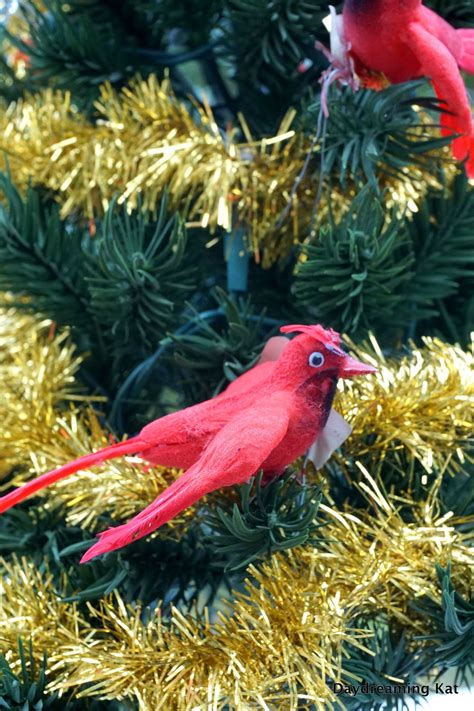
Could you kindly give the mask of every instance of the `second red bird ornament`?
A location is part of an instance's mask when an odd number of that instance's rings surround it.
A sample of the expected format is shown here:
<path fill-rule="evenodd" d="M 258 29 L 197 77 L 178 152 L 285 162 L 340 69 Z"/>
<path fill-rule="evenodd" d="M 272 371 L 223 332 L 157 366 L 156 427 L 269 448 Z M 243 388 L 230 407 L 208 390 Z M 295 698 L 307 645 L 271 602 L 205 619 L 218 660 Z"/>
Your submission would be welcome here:
<path fill-rule="evenodd" d="M 469 177 L 474 177 L 474 126 L 468 94 L 459 70 L 474 74 L 474 29 L 455 29 L 440 16 L 422 4 L 421 0 L 345 0 L 342 16 L 338 16 L 331 6 L 331 53 L 332 69 L 325 75 L 332 80 L 340 80 L 353 86 L 360 80 L 367 80 L 372 88 L 382 88 L 384 83 L 373 74 L 382 75 L 392 83 L 399 83 L 422 77 L 430 77 L 443 111 L 441 116 L 442 134 L 453 137 L 452 148 L 455 158 L 466 161 L 466 169 Z M 323 108 L 325 97 L 326 87 L 323 91 Z"/>

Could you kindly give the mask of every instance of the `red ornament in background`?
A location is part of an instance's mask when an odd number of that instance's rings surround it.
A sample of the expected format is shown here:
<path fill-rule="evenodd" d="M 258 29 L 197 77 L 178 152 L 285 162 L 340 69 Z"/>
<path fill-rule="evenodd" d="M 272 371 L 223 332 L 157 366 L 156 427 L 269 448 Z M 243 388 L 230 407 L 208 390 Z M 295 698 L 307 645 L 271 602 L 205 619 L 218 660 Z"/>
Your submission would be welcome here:
<path fill-rule="evenodd" d="M 139 514 L 127 523 L 99 534 L 100 540 L 86 552 L 81 562 L 121 547 L 152 532 L 205 495 L 219 488 L 243 483 L 262 469 L 267 477 L 280 475 L 287 465 L 306 452 L 322 432 L 330 414 L 337 380 L 375 372 L 375 368 L 357 361 L 341 350 L 339 333 L 316 326 L 297 326 L 282 327 L 283 333 L 300 332 L 288 345 L 270 343 L 265 360 L 235 380 L 217 397 L 159 419 L 145 426 L 137 436 L 71 462 L 28 483 L 0 499 L 0 512 L 5 511 L 34 493 L 75 472 L 126 454 L 137 454 L 152 464 L 187 469 L 182 475 Z"/>
<path fill-rule="evenodd" d="M 443 135 L 461 135 L 452 142 L 453 155 L 460 160 L 467 159 L 466 169 L 469 177 L 474 177 L 474 127 L 468 95 L 459 69 L 474 74 L 474 29 L 456 29 L 434 12 L 423 6 L 421 0 L 346 0 L 343 10 L 342 23 L 338 16 L 338 27 L 331 31 L 339 32 L 340 38 L 334 43 L 339 47 L 343 44 L 358 77 L 369 76 L 374 82 L 373 71 L 382 74 L 391 82 L 398 83 L 421 77 L 429 77 L 442 104 L 443 111 L 441 121 Z M 342 62 L 336 55 L 336 66 Z"/>

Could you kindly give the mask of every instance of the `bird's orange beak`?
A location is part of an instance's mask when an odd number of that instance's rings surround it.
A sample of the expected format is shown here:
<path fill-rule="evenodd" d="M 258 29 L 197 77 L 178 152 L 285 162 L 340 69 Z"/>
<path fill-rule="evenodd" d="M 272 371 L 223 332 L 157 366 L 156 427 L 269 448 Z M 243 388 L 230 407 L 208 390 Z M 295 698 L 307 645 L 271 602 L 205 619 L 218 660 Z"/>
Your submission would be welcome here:
<path fill-rule="evenodd" d="M 377 370 L 376 368 L 370 365 L 361 362 L 349 356 L 345 356 L 345 358 L 340 368 L 339 373 L 340 377 L 344 378 L 348 378 L 355 377 L 361 375 L 366 375 L 375 373 Z"/>

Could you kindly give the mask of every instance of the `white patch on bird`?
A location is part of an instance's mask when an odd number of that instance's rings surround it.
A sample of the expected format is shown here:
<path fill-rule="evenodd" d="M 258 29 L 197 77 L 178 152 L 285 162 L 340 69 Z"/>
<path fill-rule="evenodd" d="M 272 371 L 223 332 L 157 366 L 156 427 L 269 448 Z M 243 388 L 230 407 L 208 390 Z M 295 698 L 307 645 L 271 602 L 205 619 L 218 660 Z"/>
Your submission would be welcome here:
<path fill-rule="evenodd" d="M 325 17 L 322 22 L 330 35 L 330 49 L 332 57 L 341 63 L 341 65 L 346 65 L 348 62 L 348 47 L 344 35 L 343 14 L 338 15 L 334 6 L 329 6 L 330 14 Z"/>
<path fill-rule="evenodd" d="M 311 446 L 307 453 L 307 457 L 314 465 L 319 470 L 329 459 L 334 451 L 339 448 L 344 441 L 348 438 L 352 431 L 352 428 L 346 420 L 335 410 L 331 409 L 327 422 L 321 433 Z"/>
<path fill-rule="evenodd" d="M 330 85 L 334 82 L 344 85 L 348 85 L 355 91 L 359 88 L 360 84 L 359 80 L 355 72 L 354 62 L 349 53 L 351 48 L 350 44 L 346 40 L 344 34 L 344 26 L 343 15 L 338 15 L 334 7 L 330 6 L 330 15 L 324 18 L 323 23 L 330 34 L 330 49 L 327 49 L 323 44 L 318 41 L 315 43 L 315 47 L 324 54 L 330 63 L 329 68 L 324 71 L 321 76 L 320 81 L 322 85 L 321 98 L 321 107 L 325 117 L 329 118 L 329 111 L 327 103 L 328 93 Z"/>

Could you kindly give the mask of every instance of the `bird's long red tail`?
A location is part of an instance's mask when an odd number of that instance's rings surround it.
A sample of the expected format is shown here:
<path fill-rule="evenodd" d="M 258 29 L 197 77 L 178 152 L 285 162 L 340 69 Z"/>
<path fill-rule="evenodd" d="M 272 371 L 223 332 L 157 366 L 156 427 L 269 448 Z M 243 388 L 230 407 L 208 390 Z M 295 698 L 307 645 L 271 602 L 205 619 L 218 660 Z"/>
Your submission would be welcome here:
<path fill-rule="evenodd" d="M 56 482 L 82 469 L 86 469 L 103 462 L 123 455 L 140 452 L 144 447 L 144 443 L 138 436 L 125 441 L 109 446 L 94 453 L 83 456 L 56 469 L 44 474 L 20 487 L 8 494 L 0 498 L 0 513 L 2 513 L 39 491 Z"/>
<path fill-rule="evenodd" d="M 456 35 L 460 39 L 461 47 L 460 56 L 458 62 L 461 69 L 470 73 L 474 73 L 474 29 L 458 29 Z"/>
<path fill-rule="evenodd" d="M 466 172 L 469 178 L 474 178 L 474 122 L 469 104 L 469 99 L 466 93 L 465 99 L 460 106 L 448 100 L 443 91 L 434 83 L 434 88 L 441 103 L 442 110 L 440 118 L 441 129 L 442 135 L 454 137 L 451 143 L 451 147 L 454 158 L 461 161 L 466 160 Z"/>
<path fill-rule="evenodd" d="M 467 157 L 466 163 L 465 165 L 468 178 L 474 179 L 474 127 L 473 129 L 473 135 L 464 139 L 457 139 L 461 142 L 462 146 L 460 149 L 461 156 L 460 157 L 461 160 Z M 457 157 L 454 148 L 452 153 Z"/>
<path fill-rule="evenodd" d="M 111 528 L 99 534 L 100 540 L 87 551 L 81 559 L 81 564 L 101 554 L 115 550 L 149 534 L 187 508 L 215 488 L 215 484 L 209 482 L 202 473 L 202 465 L 197 463 L 183 474 L 164 491 L 146 508 L 125 524 Z"/>
<path fill-rule="evenodd" d="M 469 178 L 474 178 L 474 122 L 471 125 L 471 133 L 467 135 L 461 135 L 452 140 L 451 147 L 454 158 L 461 161 L 466 159 L 466 172 Z M 442 135 L 450 136 L 463 133 L 463 127 L 461 127 L 458 117 L 445 112 L 441 114 Z"/>
<path fill-rule="evenodd" d="M 461 69 L 469 73 L 474 74 L 474 29 L 457 29 L 457 35 L 461 41 L 461 51 L 459 61 L 459 65 Z M 463 158 L 467 155 L 466 171 L 469 178 L 474 178 L 474 123 L 473 123 L 471 135 L 458 139 L 458 144 L 456 149 L 453 145 L 455 156 Z M 460 156 L 456 156 L 456 150 Z"/>

